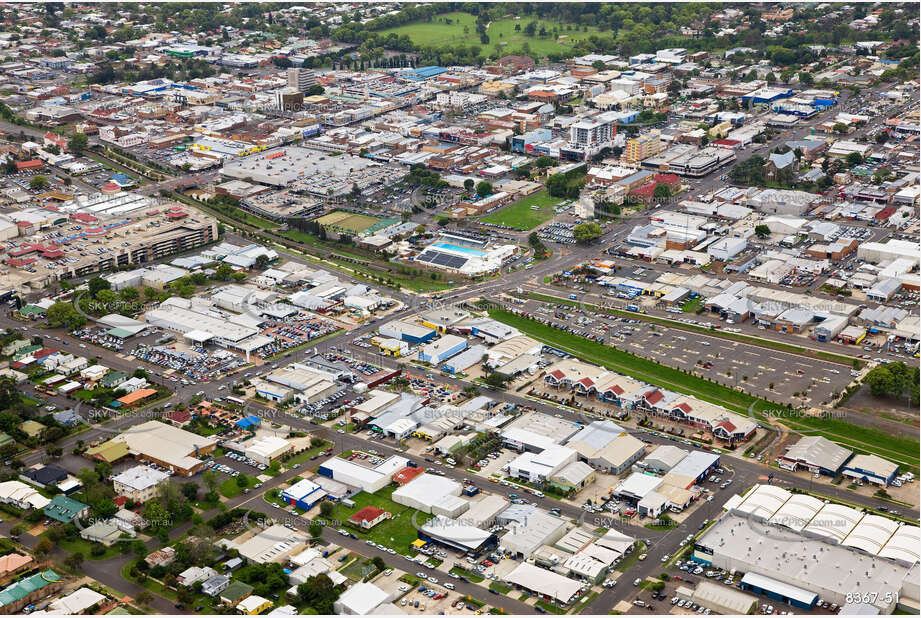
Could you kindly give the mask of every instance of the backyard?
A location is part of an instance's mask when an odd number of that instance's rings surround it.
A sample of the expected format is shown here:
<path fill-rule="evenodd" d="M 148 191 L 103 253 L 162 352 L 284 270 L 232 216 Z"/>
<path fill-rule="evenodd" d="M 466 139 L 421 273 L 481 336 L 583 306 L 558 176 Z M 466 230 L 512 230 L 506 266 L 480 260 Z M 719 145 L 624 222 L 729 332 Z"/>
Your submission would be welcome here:
<path fill-rule="evenodd" d="M 481 222 L 502 225 L 525 231 L 530 230 L 550 219 L 555 215 L 553 207 L 563 200 L 551 196 L 547 190 L 542 190 L 523 199 L 506 206 L 486 216 L 481 218 Z"/>

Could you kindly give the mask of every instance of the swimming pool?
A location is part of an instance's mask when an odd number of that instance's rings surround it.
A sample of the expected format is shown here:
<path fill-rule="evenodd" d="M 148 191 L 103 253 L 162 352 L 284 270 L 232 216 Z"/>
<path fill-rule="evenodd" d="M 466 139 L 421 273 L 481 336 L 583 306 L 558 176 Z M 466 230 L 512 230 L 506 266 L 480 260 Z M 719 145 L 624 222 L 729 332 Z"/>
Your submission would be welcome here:
<path fill-rule="evenodd" d="M 473 256 L 482 256 L 486 254 L 486 252 L 480 250 L 447 243 L 439 242 L 432 245 L 433 247 L 445 250 L 448 250 Z"/>

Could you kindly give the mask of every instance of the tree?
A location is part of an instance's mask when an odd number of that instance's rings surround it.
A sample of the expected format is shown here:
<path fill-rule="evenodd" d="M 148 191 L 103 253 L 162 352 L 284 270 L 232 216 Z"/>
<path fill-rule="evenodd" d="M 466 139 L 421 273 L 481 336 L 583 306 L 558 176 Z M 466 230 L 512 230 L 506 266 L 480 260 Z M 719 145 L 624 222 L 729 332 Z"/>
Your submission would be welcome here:
<path fill-rule="evenodd" d="M 50 539 L 46 538 L 42 538 L 33 550 L 40 562 L 54 550 L 54 545 Z"/>
<path fill-rule="evenodd" d="M 323 517 L 328 518 L 333 514 L 334 510 L 334 506 L 330 501 L 325 501 L 320 504 L 320 512 Z"/>
<path fill-rule="evenodd" d="M 764 224 L 760 224 L 755 227 L 755 233 L 758 237 L 762 239 L 766 238 L 770 236 L 770 228 Z"/>
<path fill-rule="evenodd" d="M 671 197 L 671 190 L 667 184 L 663 183 L 658 183 L 654 189 L 653 196 L 658 199 L 667 199 Z"/>
<path fill-rule="evenodd" d="M 329 615 L 334 613 L 333 604 L 340 595 L 334 584 L 327 575 L 321 574 L 316 576 L 310 577 L 302 584 L 297 589 L 297 599 L 300 603 L 308 606 L 318 614 L 324 614 Z"/>
<path fill-rule="evenodd" d="M 88 138 L 86 134 L 76 131 L 68 141 L 68 150 L 75 155 L 81 154 L 88 144 Z"/>
<path fill-rule="evenodd" d="M 257 256 L 255 262 L 255 266 L 257 270 L 264 270 L 268 267 L 269 263 L 269 257 L 265 254 L 261 254 Z"/>
<path fill-rule="evenodd" d="M 833 126 L 834 131 L 839 134 L 846 134 L 849 128 L 847 124 L 842 122 L 836 122 Z"/>
<path fill-rule="evenodd" d="M 85 559 L 84 555 L 80 552 L 76 552 L 68 556 L 64 561 L 65 565 L 73 571 L 77 571 L 82 565 Z"/>
<path fill-rule="evenodd" d="M 49 184 L 49 182 L 45 176 L 41 175 L 37 175 L 32 177 L 29 184 L 30 189 L 36 190 L 40 190 L 46 188 Z"/>
<path fill-rule="evenodd" d="M 470 178 L 466 178 L 463 184 L 465 190 L 469 193 L 473 191 L 475 185 L 475 181 Z"/>
<path fill-rule="evenodd" d="M 219 281 L 228 281 L 233 274 L 233 270 L 231 266 L 225 263 L 221 263 L 217 268 L 215 272 L 214 278 Z"/>
<path fill-rule="evenodd" d="M 145 589 L 139 591 L 135 598 L 138 604 L 143 606 L 150 602 L 154 598 L 151 592 Z"/>
<path fill-rule="evenodd" d="M 493 387 L 500 388 L 504 387 L 505 383 L 511 378 L 507 375 L 503 374 L 499 372 L 493 372 L 484 378 L 484 382 L 488 385 Z"/>
<path fill-rule="evenodd" d="M 852 152 L 847 155 L 845 160 L 848 166 L 848 167 L 852 168 L 863 163 L 863 159 L 862 155 L 858 152 Z"/>
<path fill-rule="evenodd" d="M 587 222 L 576 225 L 573 229 L 573 235 L 577 242 L 582 244 L 586 244 L 601 236 L 603 232 L 601 226 L 594 222 Z"/>
<path fill-rule="evenodd" d="M 308 531 L 313 538 L 318 538 L 322 535 L 322 531 L 323 527 L 321 523 L 315 520 L 308 526 Z"/>
<path fill-rule="evenodd" d="M 98 276 L 91 279 L 88 283 L 88 290 L 91 298 L 97 298 L 97 294 L 102 290 L 110 290 L 111 286 L 110 282 Z"/>
<path fill-rule="evenodd" d="M 482 197 L 493 194 L 493 186 L 488 181 L 482 181 L 476 185 L 476 192 L 478 196 Z"/>
<path fill-rule="evenodd" d="M 53 328 L 67 328 L 71 330 L 80 328 L 86 324 L 86 318 L 77 311 L 73 304 L 65 302 L 56 302 L 49 307 L 45 312 L 48 325 Z"/>

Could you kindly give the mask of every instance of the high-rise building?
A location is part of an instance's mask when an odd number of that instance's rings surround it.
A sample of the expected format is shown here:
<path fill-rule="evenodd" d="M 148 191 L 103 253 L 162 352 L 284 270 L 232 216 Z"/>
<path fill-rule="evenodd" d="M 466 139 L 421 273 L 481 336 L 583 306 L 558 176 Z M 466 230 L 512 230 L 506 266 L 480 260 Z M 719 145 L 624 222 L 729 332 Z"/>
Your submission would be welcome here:
<path fill-rule="evenodd" d="M 624 160 L 631 162 L 638 162 L 658 154 L 661 150 L 660 132 L 654 130 L 649 133 L 633 138 L 627 140 L 624 155 Z"/>
<path fill-rule="evenodd" d="M 292 87 L 286 87 L 275 92 L 275 103 L 277 108 L 283 110 L 298 110 L 303 108 L 304 92 L 298 90 Z"/>
<path fill-rule="evenodd" d="M 292 67 L 287 69 L 287 87 L 296 89 L 300 92 L 306 92 L 310 87 L 316 83 L 316 78 L 312 70 L 298 67 Z"/>

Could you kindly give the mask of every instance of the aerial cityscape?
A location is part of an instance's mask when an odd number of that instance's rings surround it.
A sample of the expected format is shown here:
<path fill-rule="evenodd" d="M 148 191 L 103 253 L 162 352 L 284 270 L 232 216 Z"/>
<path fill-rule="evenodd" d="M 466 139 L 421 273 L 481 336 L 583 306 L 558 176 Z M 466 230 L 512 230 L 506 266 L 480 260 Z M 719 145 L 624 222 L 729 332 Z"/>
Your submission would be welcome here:
<path fill-rule="evenodd" d="M 258 615 L 888 615 L 921 613 L 919 374 L 921 335 L 919 8 L 918 2 L 528 2 L 217 2 L 202 3 L 3 3 L 0 15 L 0 615 Z"/>

